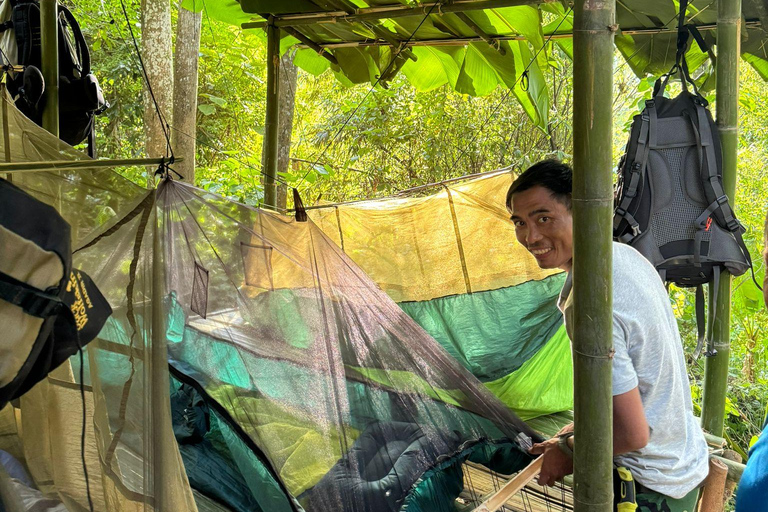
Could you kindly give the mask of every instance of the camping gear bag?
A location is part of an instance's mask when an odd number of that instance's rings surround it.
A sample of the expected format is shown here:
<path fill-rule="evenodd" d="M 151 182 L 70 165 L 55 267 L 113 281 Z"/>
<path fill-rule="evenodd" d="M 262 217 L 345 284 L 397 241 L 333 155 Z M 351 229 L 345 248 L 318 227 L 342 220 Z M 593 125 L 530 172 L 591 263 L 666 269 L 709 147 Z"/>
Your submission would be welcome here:
<path fill-rule="evenodd" d="M 647 101 L 641 114 L 634 117 L 627 149 L 619 165 L 613 233 L 616 240 L 629 244 L 651 261 L 664 281 L 683 287 L 697 287 L 696 304 L 699 341 L 696 351 L 697 358 L 706 337 L 703 284 L 713 286 L 712 305 L 716 300 L 720 271 L 725 270 L 737 277 L 751 268 L 751 258 L 742 238 L 744 229 L 735 216 L 722 186 L 722 154 L 717 128 L 707 107 L 707 101 L 694 89 L 691 93 L 686 86 L 687 72 L 680 68 L 683 90 L 676 98 L 666 98 L 663 94 L 671 73 L 656 81 L 652 98 Z M 709 333 L 714 323 L 714 308 L 710 308 Z M 714 355 L 715 349 L 709 345 L 707 355 Z"/>
<path fill-rule="evenodd" d="M 54 208 L 42 203 L 5 180 L 0 178 L 0 324 L 4 333 L 0 338 L 0 410 L 9 401 L 19 397 L 96 336 L 111 313 L 111 308 L 103 296 L 85 273 L 71 267 L 70 227 Z"/>
<path fill-rule="evenodd" d="M 65 6 L 58 4 L 59 113 L 59 138 L 71 145 L 78 145 L 93 134 L 94 116 L 103 112 L 107 105 L 97 79 L 91 72 L 89 51 L 77 20 Z M 24 66 L 24 72 L 9 72 L 8 88 L 18 108 L 27 116 L 41 126 L 44 106 L 42 95 L 45 85 L 39 71 L 42 67 L 41 56 L 40 10 L 38 0 L 3 0 L 4 5 L 0 10 L 2 17 L 0 31 L 4 32 L 0 40 L 4 53 L 11 62 L 5 64 Z"/>

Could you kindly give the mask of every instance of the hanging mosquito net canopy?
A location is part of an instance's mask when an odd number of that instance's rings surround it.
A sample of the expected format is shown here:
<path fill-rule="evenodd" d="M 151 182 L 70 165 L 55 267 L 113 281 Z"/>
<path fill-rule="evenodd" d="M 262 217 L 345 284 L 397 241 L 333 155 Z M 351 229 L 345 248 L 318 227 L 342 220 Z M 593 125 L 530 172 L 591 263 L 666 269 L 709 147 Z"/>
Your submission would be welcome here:
<path fill-rule="evenodd" d="M 441 184 L 435 193 L 423 195 L 431 189 L 419 188 L 390 198 L 323 206 L 307 211 L 313 221 L 396 302 L 458 361 L 509 407 L 525 420 L 573 408 L 573 379 L 570 346 L 557 305 L 557 298 L 566 275 L 558 270 L 542 270 L 524 247 L 518 243 L 505 205 L 506 193 L 514 177 L 510 170 L 499 170 L 464 180 Z"/>
<path fill-rule="evenodd" d="M 75 264 L 90 274 L 112 306 L 113 314 L 96 340 L 89 344 L 82 365 L 76 356 L 23 397 L 18 405 L 0 410 L 3 448 L 25 462 L 39 490 L 62 501 L 74 511 L 88 506 L 80 447 L 81 389 L 86 407 L 85 458 L 95 510 L 189 510 L 338 511 L 454 510 L 454 500 L 464 487 L 462 463 L 472 460 L 508 475 L 531 460 L 520 447 L 522 436 L 539 437 L 454 359 L 352 262 L 314 223 L 255 210 L 174 181 L 163 180 L 156 192 L 140 188 L 109 169 L 12 172 L 13 183 L 37 198 L 56 207 L 73 226 Z M 11 153 L 24 160 L 82 158 L 22 118 L 18 120 L 21 137 L 10 138 Z"/>

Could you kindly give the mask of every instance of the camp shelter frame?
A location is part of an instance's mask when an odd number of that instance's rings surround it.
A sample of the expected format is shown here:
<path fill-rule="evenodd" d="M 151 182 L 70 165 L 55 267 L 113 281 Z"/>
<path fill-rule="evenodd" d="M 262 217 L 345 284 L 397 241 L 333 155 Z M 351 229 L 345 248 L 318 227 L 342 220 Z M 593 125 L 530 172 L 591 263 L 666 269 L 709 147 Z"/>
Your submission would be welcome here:
<path fill-rule="evenodd" d="M 550 38 L 573 38 L 574 86 L 574 288 L 575 324 L 574 328 L 575 416 L 576 430 L 591 433 L 579 437 L 574 456 L 575 510 L 608 511 L 612 506 L 612 398 L 611 394 L 612 314 L 611 296 L 612 261 L 612 129 L 611 110 L 614 39 L 618 31 L 615 1 L 594 2 L 579 0 L 575 2 L 573 30 L 550 34 Z M 268 40 L 267 82 L 268 86 L 266 127 L 276 126 L 279 64 L 275 49 L 283 31 L 298 40 L 301 48 L 310 48 L 334 65 L 338 62 L 331 51 L 342 48 L 372 46 L 386 46 L 397 52 L 389 65 L 402 66 L 407 59 L 417 60 L 409 50 L 416 46 L 451 46 L 484 43 L 503 55 L 502 41 L 526 39 L 524 35 L 494 35 L 483 30 L 466 13 L 506 7 L 546 3 L 535 0 L 501 0 L 438 2 L 425 2 L 418 6 L 372 2 L 362 8 L 343 0 L 314 3 L 306 0 L 280 4 L 256 0 L 246 0 L 241 3 L 243 11 L 257 13 L 266 20 L 242 23 L 242 28 L 266 28 Z M 723 146 L 723 172 L 726 192 L 733 198 L 735 191 L 737 145 L 738 81 L 741 29 L 761 28 L 760 19 L 742 20 L 741 0 L 719 0 L 716 23 L 699 24 L 702 31 L 715 29 L 719 55 L 717 62 L 717 121 Z M 730 275 L 724 275 L 721 280 L 714 336 L 719 355 L 706 360 L 702 423 L 704 429 L 717 436 L 722 436 L 729 350 Z M 407 41 L 365 24 L 411 16 L 430 16 L 437 6 L 440 13 L 454 13 L 474 35 L 439 38 L 414 37 L 418 27 Z M 323 41 L 311 38 L 306 28 L 336 23 L 366 26 L 375 33 L 374 39 Z M 266 129 L 264 181 L 267 203 L 272 206 L 278 135 Z M 621 36 L 660 34 L 675 36 L 675 31 L 664 26 L 621 28 Z M 375 83 L 394 76 L 387 67 Z M 642 9 L 638 9 L 637 19 L 649 19 Z M 759 10 L 765 13 L 765 6 L 758 0 Z M 594 261 L 604 262 L 595 269 Z M 271 12 L 260 12 L 271 7 Z"/>
<path fill-rule="evenodd" d="M 612 453 L 611 424 L 611 398 L 608 392 L 610 380 L 611 316 L 610 298 L 611 265 L 600 265 L 596 271 L 587 264 L 592 261 L 610 261 L 612 200 L 610 172 L 612 71 L 616 8 L 615 1 L 594 2 L 578 0 L 575 7 L 574 28 L 571 33 L 552 34 L 553 39 L 572 35 L 574 42 L 574 86 L 576 101 L 574 111 L 574 158 L 574 219 L 576 226 L 574 250 L 574 292 L 577 317 L 590 318 L 592 322 L 575 325 L 574 345 L 580 357 L 576 358 L 576 428 L 586 424 L 591 434 L 580 436 L 575 455 L 575 488 L 576 510 L 610 510 L 611 482 L 606 476 Z M 545 3 L 534 0 L 493 0 L 426 3 L 418 7 L 388 4 L 361 9 L 343 0 L 324 2 L 332 10 L 311 12 L 312 1 L 276 2 L 249 0 L 242 3 L 244 11 L 270 3 L 275 12 L 258 13 L 266 19 L 269 53 L 267 69 L 268 99 L 265 140 L 265 189 L 267 206 L 275 206 L 274 181 L 276 173 L 280 33 L 285 31 L 332 63 L 335 58 L 329 51 L 339 44 L 390 46 L 398 51 L 395 72 L 408 60 L 417 60 L 408 48 L 420 45 L 442 46 L 483 42 L 501 54 L 500 41 L 524 38 L 510 35 L 498 37 L 484 30 L 476 23 L 459 16 L 474 35 L 444 39 L 414 38 L 404 41 L 381 29 L 368 27 L 376 36 L 373 41 L 361 40 L 323 44 L 310 38 L 298 27 L 321 23 L 360 23 L 410 16 L 424 16 L 425 9 L 460 14 L 478 10 Z M 717 120 L 723 145 L 723 172 L 726 192 L 733 196 L 735 190 L 738 98 L 738 71 L 742 22 L 740 0 L 720 0 L 717 11 L 717 40 L 720 57 L 717 61 Z M 702 421 L 704 427 L 716 436 L 722 434 L 729 349 L 730 276 L 722 282 L 717 306 L 718 320 L 713 331 L 719 356 L 707 360 Z M 59 110 L 50 101 L 44 115 L 49 132 L 56 133 L 58 122 L 52 121 Z M 666 30 L 661 27 L 633 27 L 622 34 L 661 34 Z M 57 38 L 43 28 L 44 48 Z M 753 55 L 752 63 L 759 71 L 768 64 Z M 761 20 L 749 19 L 744 26 L 759 29 Z M 297 14 L 283 11 L 299 5 L 307 13 Z M 52 67 L 52 59 L 45 59 L 43 74 Z M 767 67 L 760 73 L 768 77 Z"/>

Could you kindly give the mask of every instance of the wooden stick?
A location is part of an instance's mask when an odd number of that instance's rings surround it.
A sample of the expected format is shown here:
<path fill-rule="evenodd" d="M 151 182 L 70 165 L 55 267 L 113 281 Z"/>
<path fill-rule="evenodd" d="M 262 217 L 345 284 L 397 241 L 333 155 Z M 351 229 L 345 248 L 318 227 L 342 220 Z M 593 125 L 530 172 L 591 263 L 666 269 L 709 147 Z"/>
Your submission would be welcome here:
<path fill-rule="evenodd" d="M 544 458 L 540 456 L 508 482 L 500 489 L 474 510 L 473 512 L 494 512 L 505 504 L 507 500 L 521 489 L 537 475 L 539 474 Z"/>
<path fill-rule="evenodd" d="M 739 482 L 730 477 L 730 469 L 726 482 L 724 500 L 727 502 L 734 493 L 736 487 Z M 733 450 L 726 449 L 723 454 L 723 459 L 729 460 L 738 463 L 742 463 L 742 456 Z"/>
<path fill-rule="evenodd" d="M 709 464 L 710 471 L 705 484 L 699 504 L 698 512 L 722 512 L 724 507 L 724 495 L 726 478 L 728 471 L 727 467 L 724 463 L 717 459 L 711 458 Z"/>

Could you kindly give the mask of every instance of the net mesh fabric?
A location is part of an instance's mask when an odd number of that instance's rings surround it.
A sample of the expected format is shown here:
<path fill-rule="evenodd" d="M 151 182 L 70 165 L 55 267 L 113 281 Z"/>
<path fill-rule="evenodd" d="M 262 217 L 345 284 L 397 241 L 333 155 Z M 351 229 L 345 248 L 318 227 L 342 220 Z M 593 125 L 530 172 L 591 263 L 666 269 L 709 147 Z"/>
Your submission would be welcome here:
<path fill-rule="evenodd" d="M 653 213 L 652 220 L 657 246 L 661 247 L 670 242 L 684 240 L 693 240 L 695 235 L 695 221 L 702 209 L 699 205 L 692 204 L 690 200 L 684 191 L 682 170 L 683 158 L 690 149 L 681 147 L 657 150 L 664 155 L 665 159 L 668 163 L 669 175 L 673 188 L 671 202 L 665 207 Z"/>
<path fill-rule="evenodd" d="M 86 408 L 85 455 L 94 510 L 122 512 L 157 510 L 155 487 L 167 489 L 176 505 L 173 510 L 196 512 L 197 508 L 167 420 L 168 402 L 153 397 L 152 354 L 157 348 L 152 341 L 151 321 L 152 229 L 154 214 L 151 207 L 153 193 L 138 187 L 110 169 L 85 169 L 76 171 L 16 172 L 7 177 L 16 185 L 45 203 L 53 205 L 72 226 L 73 248 L 88 246 L 74 254 L 73 263 L 92 277 L 115 311 L 98 337 L 86 347 L 83 384 Z M 87 510 L 88 504 L 80 447 L 82 420 L 79 356 L 75 356 L 37 385 L 13 407 L 9 405 L 0 412 L 7 435 L 0 438 L 0 449 L 7 449 L 24 462 L 40 491 L 61 501 L 70 510 Z M 4 137 L 0 136 L 0 157 L 9 162 L 84 160 L 88 158 L 35 125 L 16 110 L 5 94 L 1 94 L 0 107 Z M 170 450 L 163 465 L 166 471 L 156 471 L 159 455 Z M 167 424 L 152 425 L 165 417 Z"/>
<path fill-rule="evenodd" d="M 307 210 L 310 216 L 324 232 L 392 298 L 454 357 L 508 406 L 524 419 L 570 409 L 572 405 L 572 372 L 570 347 L 556 303 L 565 275 L 556 270 L 541 270 L 531 255 L 518 242 L 505 205 L 506 193 L 514 177 L 510 171 L 502 170 L 427 189 L 429 196 L 402 195 L 383 199 L 333 205 Z"/>
<path fill-rule="evenodd" d="M 520 431 L 535 435 L 446 353 L 378 287 L 311 221 L 305 223 L 231 203 L 215 195 L 174 182 L 165 182 L 158 197 L 165 248 L 168 317 L 178 336 L 169 336 L 169 354 L 173 365 L 200 382 L 208 394 L 222 404 L 261 450 L 285 489 L 308 510 L 377 510 L 384 496 L 349 483 L 357 479 L 372 485 L 396 467 L 401 454 L 393 446 L 418 439 L 421 459 L 410 462 L 420 473 L 436 465 L 438 458 L 453 455 L 487 439 L 514 439 Z M 196 293 L 193 276 L 199 266 L 209 270 L 207 318 L 194 313 L 190 305 Z M 391 493 L 394 511 L 409 492 L 405 489 Z M 401 475 L 399 482 L 414 485 L 419 476 L 411 480 Z M 380 467 L 371 470 L 373 458 Z"/>
<path fill-rule="evenodd" d="M 95 509 L 112 511 L 217 509 L 217 505 L 192 491 L 173 432 L 169 401 L 168 361 L 175 377 L 193 384 L 211 406 L 241 451 L 236 465 L 252 487 L 262 510 L 398 510 L 407 502 L 439 511 L 452 506 L 461 460 L 503 460 L 506 474 L 529 461 L 513 440 L 521 432 L 537 436 L 392 301 L 317 225 L 249 208 L 177 182 L 165 181 L 158 191 L 145 191 L 108 169 L 13 173 L 13 183 L 57 208 L 74 227 L 75 265 L 91 275 L 115 311 L 103 330 L 87 348 L 81 383 L 79 359 L 74 357 L 26 395 L 11 416 L 3 410 L 3 429 L 13 433 L 38 487 L 76 511 L 87 507 L 79 444 L 81 423 L 80 383 L 86 393 L 86 457 Z M 25 125 L 36 148 L 58 147 L 47 133 Z M 453 196 L 455 211 L 464 208 L 460 193 Z M 44 158 L 64 159 L 58 149 Z M 466 285 L 463 269 L 460 277 L 456 286 Z M 504 457 L 493 457 L 498 449 L 507 450 Z M 472 250 L 465 251 L 466 262 L 472 261 Z"/>

